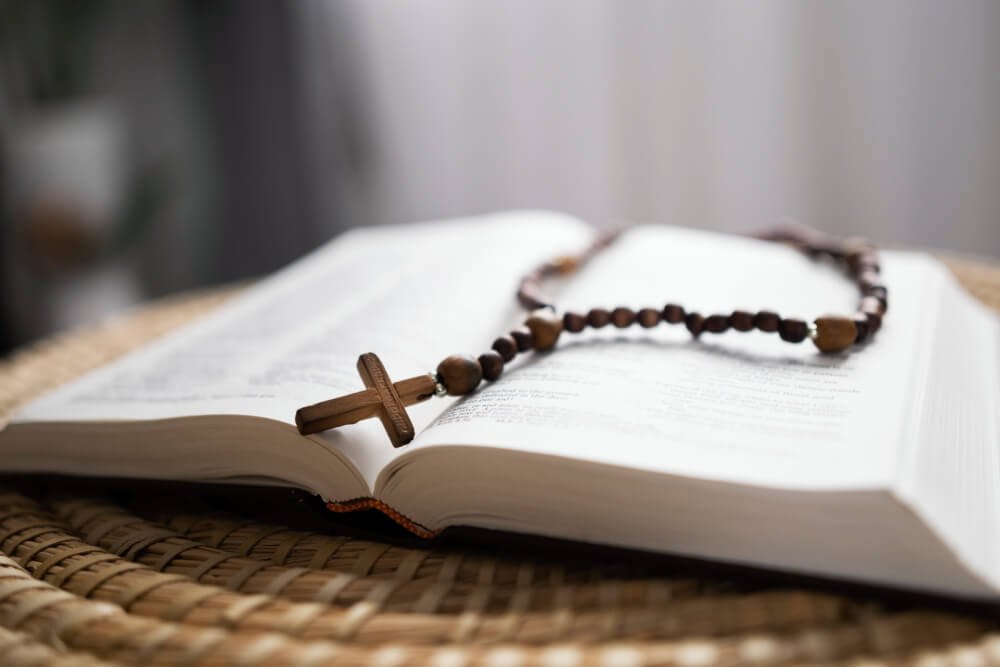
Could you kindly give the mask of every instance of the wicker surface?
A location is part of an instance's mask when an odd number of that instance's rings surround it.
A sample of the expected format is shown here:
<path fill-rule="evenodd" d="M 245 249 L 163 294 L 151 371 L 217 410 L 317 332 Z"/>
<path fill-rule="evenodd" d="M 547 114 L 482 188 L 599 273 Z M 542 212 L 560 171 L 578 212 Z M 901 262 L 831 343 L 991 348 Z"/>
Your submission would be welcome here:
<path fill-rule="evenodd" d="M 495 555 L 483 550 L 404 548 L 354 537 L 300 531 L 223 510 L 206 499 L 151 493 L 141 497 L 103 496 L 40 485 L 29 489 L 20 484 L 0 492 L 0 665 L 315 665 L 319 664 L 549 666 L 669 664 L 694 667 L 748 663 L 912 663 L 973 667 L 1000 662 L 1000 638 L 992 617 L 808 589 L 797 590 L 703 576 L 657 567 L 553 559 L 541 553 Z M 212 307 L 229 294 L 216 291 L 158 303 L 102 326 L 55 337 L 0 361 L 0 420 L 24 400 Z M 954 261 L 949 264 L 967 287 L 987 304 L 1000 309 L 1000 269 L 984 262 Z"/>

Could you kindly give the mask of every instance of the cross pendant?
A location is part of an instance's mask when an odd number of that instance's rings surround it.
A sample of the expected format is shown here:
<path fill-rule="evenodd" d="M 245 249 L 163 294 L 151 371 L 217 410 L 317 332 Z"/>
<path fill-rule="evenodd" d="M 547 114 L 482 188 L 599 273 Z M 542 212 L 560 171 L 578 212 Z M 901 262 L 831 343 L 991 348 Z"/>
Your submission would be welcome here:
<path fill-rule="evenodd" d="M 296 413 L 296 424 L 300 433 L 306 435 L 350 424 L 373 417 L 380 419 L 394 447 L 399 447 L 410 442 L 415 435 L 414 427 L 406 411 L 406 407 L 423 401 L 433 396 L 436 390 L 436 381 L 431 374 L 417 376 L 393 383 L 380 360 L 374 353 L 363 353 L 358 359 L 357 370 L 366 388 L 361 391 L 300 408 Z"/>

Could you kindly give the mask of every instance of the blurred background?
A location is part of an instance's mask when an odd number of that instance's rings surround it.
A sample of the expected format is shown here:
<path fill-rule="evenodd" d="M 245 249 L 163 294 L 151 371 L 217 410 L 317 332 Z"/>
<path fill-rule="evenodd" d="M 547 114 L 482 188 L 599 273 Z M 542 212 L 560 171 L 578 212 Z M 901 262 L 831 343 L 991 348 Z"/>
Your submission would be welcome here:
<path fill-rule="evenodd" d="M 413 221 L 519 207 L 555 208 L 598 223 L 648 221 L 739 231 L 790 218 L 838 234 L 860 234 L 882 242 L 1000 256 L 1000 4 L 991 0 L 804 3 L 445 0 L 225 0 L 210 2 L 151 0 L 0 0 L 0 351 L 64 327 L 95 319 L 152 296 L 266 273 L 352 226 Z"/>

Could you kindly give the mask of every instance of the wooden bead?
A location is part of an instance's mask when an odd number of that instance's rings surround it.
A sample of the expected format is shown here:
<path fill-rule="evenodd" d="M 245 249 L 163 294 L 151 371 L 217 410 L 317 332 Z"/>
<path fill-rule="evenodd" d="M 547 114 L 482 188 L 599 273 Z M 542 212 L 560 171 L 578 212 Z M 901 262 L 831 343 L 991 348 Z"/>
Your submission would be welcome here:
<path fill-rule="evenodd" d="M 530 330 L 524 327 L 520 327 L 510 331 L 510 337 L 514 339 L 518 352 L 525 352 L 534 348 L 534 337 Z"/>
<path fill-rule="evenodd" d="M 861 292 L 863 296 L 862 303 L 862 307 L 863 311 L 865 300 L 876 300 L 880 305 L 880 315 L 884 315 L 888 309 L 888 296 L 886 286 L 879 284 L 875 284 L 861 287 Z M 879 309 L 875 307 L 872 301 L 867 302 L 873 305 L 869 310 L 876 313 Z"/>
<path fill-rule="evenodd" d="M 544 308 L 550 305 L 539 297 L 538 294 L 520 291 L 517 296 L 519 304 L 526 310 L 532 310 Z"/>
<path fill-rule="evenodd" d="M 535 272 L 526 277 L 521 282 L 517 294 L 517 298 L 521 306 L 528 310 L 533 310 L 550 306 L 541 290 L 540 282 L 542 278 L 541 274 Z"/>
<path fill-rule="evenodd" d="M 693 312 L 686 315 L 684 319 L 686 327 L 693 337 L 698 337 L 702 333 L 704 326 L 704 317 L 697 313 Z"/>
<path fill-rule="evenodd" d="M 446 389 L 449 395 L 458 396 L 470 393 L 479 385 L 483 378 L 483 371 L 478 361 L 474 358 L 464 355 L 451 355 L 442 361 L 437 368 L 437 378 Z"/>
<path fill-rule="evenodd" d="M 882 321 L 882 316 L 874 312 L 866 312 L 862 311 L 861 314 L 866 318 L 868 325 L 868 339 L 872 338 L 881 327 Z"/>
<path fill-rule="evenodd" d="M 501 376 L 504 366 L 504 361 L 500 355 L 496 352 L 491 350 L 491 351 L 484 353 L 477 358 L 482 371 L 483 379 L 491 382 L 496 380 Z"/>
<path fill-rule="evenodd" d="M 586 316 L 573 312 L 566 312 L 563 317 L 563 325 L 565 330 L 573 333 L 577 333 L 583 330 L 587 324 L 587 320 Z"/>
<path fill-rule="evenodd" d="M 725 315 L 714 314 L 706 318 L 703 325 L 704 330 L 711 333 L 722 333 L 729 329 L 730 326 L 729 317 Z"/>
<path fill-rule="evenodd" d="M 882 284 L 875 284 L 862 291 L 863 296 L 868 296 L 880 299 L 887 312 L 888 296 L 887 288 Z"/>
<path fill-rule="evenodd" d="M 858 332 L 854 320 L 848 317 L 833 315 L 824 315 L 814 320 L 815 333 L 812 337 L 813 342 L 820 351 L 826 353 L 837 353 L 849 348 L 855 342 Z"/>
<path fill-rule="evenodd" d="M 860 344 L 866 342 L 870 333 L 870 327 L 867 316 L 859 312 L 852 317 L 857 332 L 855 340 L 855 344 Z"/>
<path fill-rule="evenodd" d="M 858 286 L 862 294 L 867 294 L 869 289 L 875 286 L 882 284 L 880 275 L 870 269 L 867 269 L 858 276 L 857 281 Z"/>
<path fill-rule="evenodd" d="M 780 337 L 787 342 L 796 343 L 801 342 L 807 338 L 809 333 L 809 326 L 805 321 L 796 319 L 782 319 L 779 325 L 778 330 Z"/>
<path fill-rule="evenodd" d="M 635 322 L 636 314 L 632 309 L 625 307 L 617 307 L 612 311 L 611 316 L 612 322 L 616 328 L 626 328 L 630 326 Z"/>
<path fill-rule="evenodd" d="M 660 321 L 660 313 L 657 309 L 651 308 L 644 308 L 639 310 L 636 316 L 636 319 L 640 326 L 644 328 L 651 328 L 656 326 Z"/>
<path fill-rule="evenodd" d="M 770 333 L 778 331 L 781 320 L 780 316 L 776 313 L 771 311 L 761 311 L 754 315 L 753 322 L 754 326 L 761 331 Z"/>
<path fill-rule="evenodd" d="M 863 257 L 874 257 L 874 250 L 869 242 L 861 238 L 853 237 L 844 239 L 843 245 L 847 267 L 852 275 L 857 275 L 860 261 Z"/>
<path fill-rule="evenodd" d="M 565 275 L 575 272 L 580 267 L 580 258 L 574 256 L 568 255 L 557 258 L 553 263 L 553 265 L 558 273 Z"/>
<path fill-rule="evenodd" d="M 587 323 L 594 328 L 601 328 L 607 325 L 611 322 L 611 314 L 608 310 L 601 308 L 594 308 L 589 311 L 587 315 Z"/>
<path fill-rule="evenodd" d="M 751 331 L 754 327 L 754 315 L 748 311 L 736 310 L 729 316 L 730 324 L 733 329 L 743 332 Z"/>
<path fill-rule="evenodd" d="M 867 314 L 875 314 L 881 317 L 885 312 L 885 305 L 877 297 L 867 296 L 861 299 L 860 307 L 859 310 Z"/>
<path fill-rule="evenodd" d="M 548 277 L 559 273 L 558 267 L 555 263 L 551 262 L 546 262 L 539 266 L 538 270 L 543 277 Z"/>
<path fill-rule="evenodd" d="M 562 318 L 547 310 L 543 310 L 534 312 L 524 323 L 534 336 L 535 349 L 542 351 L 548 350 L 554 347 L 558 340 L 563 328 Z"/>
<path fill-rule="evenodd" d="M 665 306 L 662 311 L 662 319 L 669 324 L 677 324 L 684 322 L 686 314 L 684 308 L 679 305 L 670 303 Z"/>
<path fill-rule="evenodd" d="M 510 336 L 499 336 L 493 343 L 491 348 L 498 353 L 505 362 L 511 361 L 517 355 L 517 342 Z"/>
<path fill-rule="evenodd" d="M 849 265 L 851 275 L 857 278 L 864 274 L 869 273 L 879 274 L 881 270 L 877 256 L 871 252 L 867 252 L 859 255 Z"/>

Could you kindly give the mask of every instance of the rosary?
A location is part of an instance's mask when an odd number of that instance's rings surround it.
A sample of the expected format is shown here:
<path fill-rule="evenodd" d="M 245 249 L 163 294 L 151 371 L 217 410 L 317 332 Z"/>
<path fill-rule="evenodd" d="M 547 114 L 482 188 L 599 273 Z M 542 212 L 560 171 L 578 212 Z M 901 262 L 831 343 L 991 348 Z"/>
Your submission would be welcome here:
<path fill-rule="evenodd" d="M 803 320 L 781 317 L 778 313 L 764 310 L 754 313 L 742 310 L 706 316 L 671 302 L 661 308 L 594 308 L 585 313 L 567 311 L 559 316 L 556 306 L 542 291 L 542 281 L 555 275 L 570 275 L 619 237 L 621 230 L 602 233 L 579 255 L 562 257 L 539 266 L 521 279 L 516 295 L 519 303 L 529 314 L 523 325 L 495 339 L 490 350 L 478 356 L 452 355 L 440 362 L 435 372 L 393 382 L 375 353 L 361 354 L 356 365 L 366 389 L 299 409 L 295 420 L 301 435 L 316 433 L 378 416 L 395 448 L 411 442 L 416 432 L 405 408 L 435 396 L 458 396 L 470 394 L 484 381 L 494 382 L 518 353 L 552 351 L 563 332 L 578 333 L 588 327 L 598 329 L 611 325 L 620 329 L 636 324 L 649 330 L 661 323 L 684 326 L 695 339 L 704 333 L 717 334 L 730 330 L 777 333 L 784 342 L 800 343 L 809 337 L 822 353 L 838 353 L 870 340 L 879 329 L 888 306 L 887 289 L 881 279 L 877 253 L 873 246 L 859 239 L 840 240 L 803 228 L 778 228 L 754 235 L 758 239 L 787 244 L 815 260 L 825 259 L 833 262 L 856 283 L 860 294 L 858 310 L 852 315 L 822 315 L 810 324 Z"/>

